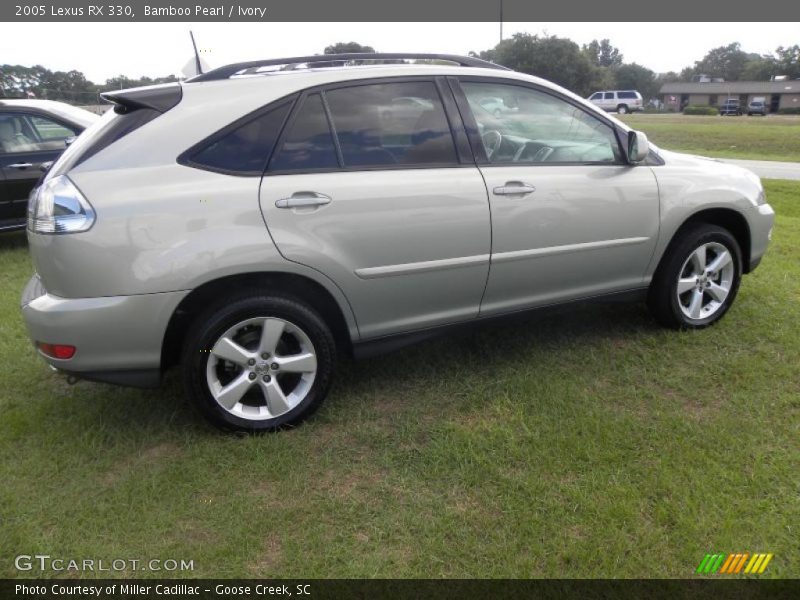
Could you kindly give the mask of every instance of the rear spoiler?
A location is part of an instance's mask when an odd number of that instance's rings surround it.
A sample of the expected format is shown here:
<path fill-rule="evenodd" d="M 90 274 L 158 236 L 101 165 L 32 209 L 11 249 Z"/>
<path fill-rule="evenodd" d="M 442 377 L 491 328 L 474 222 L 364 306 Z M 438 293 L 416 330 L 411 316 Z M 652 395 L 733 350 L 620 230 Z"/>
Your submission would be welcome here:
<path fill-rule="evenodd" d="M 159 85 L 134 88 L 118 91 L 105 92 L 100 94 L 101 98 L 106 101 L 114 104 L 114 111 L 119 114 L 125 114 L 143 108 L 151 109 L 163 114 L 179 103 L 182 98 L 182 86 L 178 83 L 168 83 Z"/>

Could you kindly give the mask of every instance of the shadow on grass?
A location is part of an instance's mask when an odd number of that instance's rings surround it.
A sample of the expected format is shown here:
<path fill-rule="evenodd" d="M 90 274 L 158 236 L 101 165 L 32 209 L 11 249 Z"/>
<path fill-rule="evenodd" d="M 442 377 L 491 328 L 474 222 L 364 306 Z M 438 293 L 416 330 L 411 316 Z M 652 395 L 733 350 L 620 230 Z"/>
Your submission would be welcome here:
<path fill-rule="evenodd" d="M 377 406 L 382 396 L 400 391 L 412 399 L 433 385 L 452 390 L 464 385 L 462 377 L 476 375 L 490 380 L 500 371 L 524 364 L 531 355 L 544 352 L 555 358 L 566 357 L 577 347 L 584 345 L 625 344 L 628 339 L 660 330 L 641 304 L 586 304 L 530 313 L 508 320 L 475 325 L 464 331 L 439 337 L 390 353 L 359 361 L 341 360 L 331 397 L 311 421 L 345 429 L 360 407 Z M 190 404 L 184 396 L 180 366 L 167 371 L 161 389 L 143 390 L 86 382 L 70 386 L 58 375 L 48 388 L 54 392 L 48 400 L 64 409 L 64 403 L 87 404 L 80 409 L 83 418 L 66 427 L 100 427 L 106 436 L 142 439 L 184 437 L 220 435 Z M 583 366 L 578 360 L 572 367 L 577 378 Z"/>
<path fill-rule="evenodd" d="M 12 250 L 20 248 L 27 247 L 27 239 L 25 230 L 15 231 L 3 233 L 0 233 L 0 252 L 5 251 Z"/>

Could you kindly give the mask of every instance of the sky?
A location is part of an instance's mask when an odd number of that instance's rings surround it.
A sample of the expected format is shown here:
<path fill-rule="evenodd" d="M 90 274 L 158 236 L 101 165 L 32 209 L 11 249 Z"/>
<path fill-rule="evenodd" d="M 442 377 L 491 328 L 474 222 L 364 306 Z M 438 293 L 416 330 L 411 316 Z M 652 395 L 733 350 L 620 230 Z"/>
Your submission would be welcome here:
<path fill-rule="evenodd" d="M 385 52 L 423 52 L 464 54 L 493 47 L 499 41 L 499 23 L 129 23 L 0 23 L 0 63 L 29 65 L 40 64 L 52 70 L 79 70 L 97 84 L 121 74 L 133 77 L 178 74 L 192 55 L 189 31 L 193 30 L 204 60 L 212 67 L 240 61 L 321 53 L 327 45 L 342 41 L 355 41 Z M 621 51 L 626 62 L 636 62 L 657 72 L 678 71 L 700 59 L 712 48 L 738 41 L 746 52 L 772 53 L 778 45 L 792 45 L 800 42 L 800 23 L 504 23 L 504 38 L 521 31 L 569 38 L 581 45 L 595 39 L 609 38 Z"/>

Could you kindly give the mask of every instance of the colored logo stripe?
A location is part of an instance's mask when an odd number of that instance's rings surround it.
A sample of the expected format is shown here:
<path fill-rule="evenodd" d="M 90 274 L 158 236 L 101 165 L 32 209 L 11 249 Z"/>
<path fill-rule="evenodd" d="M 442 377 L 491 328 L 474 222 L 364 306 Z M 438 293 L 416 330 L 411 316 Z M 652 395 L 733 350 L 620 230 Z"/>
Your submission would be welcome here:
<path fill-rule="evenodd" d="M 742 572 L 746 574 L 760 574 L 764 572 L 773 555 L 772 553 L 758 553 L 751 555 L 748 553 L 732 553 L 730 554 L 706 554 L 696 570 L 697 574 L 712 574 L 716 573 L 725 574 L 738 574 Z"/>
<path fill-rule="evenodd" d="M 703 560 L 698 567 L 696 573 L 715 573 L 719 567 L 726 555 L 722 554 L 706 554 Z"/>
<path fill-rule="evenodd" d="M 744 573 L 763 573 L 774 554 L 770 553 L 768 554 L 754 554 L 744 571 Z"/>

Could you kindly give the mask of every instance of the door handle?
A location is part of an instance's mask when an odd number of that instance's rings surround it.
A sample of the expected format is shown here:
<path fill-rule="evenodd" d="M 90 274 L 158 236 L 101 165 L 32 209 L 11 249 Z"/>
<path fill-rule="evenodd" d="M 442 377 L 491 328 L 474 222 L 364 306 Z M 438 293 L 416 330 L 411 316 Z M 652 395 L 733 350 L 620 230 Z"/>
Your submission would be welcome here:
<path fill-rule="evenodd" d="M 317 192 L 296 192 L 290 197 L 276 200 L 275 205 L 278 208 L 296 208 L 320 206 L 328 204 L 332 201 L 331 197 Z"/>
<path fill-rule="evenodd" d="M 534 186 L 518 181 L 510 181 L 505 184 L 506 185 L 495 187 L 492 192 L 496 195 L 526 195 L 534 192 L 537 190 Z"/>
<path fill-rule="evenodd" d="M 22 169 L 24 169 L 32 167 L 34 165 L 31 163 L 15 163 L 7 166 L 7 168 Z"/>

